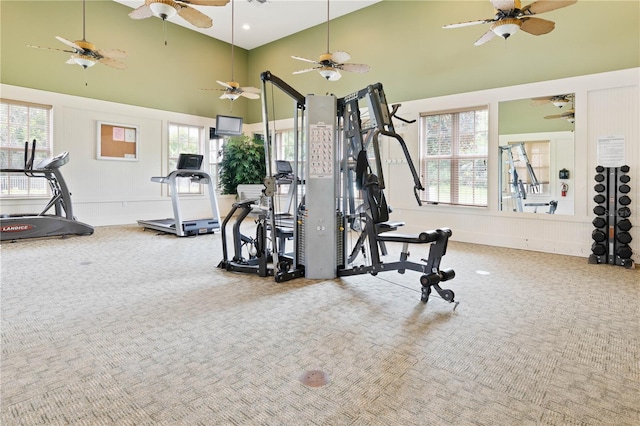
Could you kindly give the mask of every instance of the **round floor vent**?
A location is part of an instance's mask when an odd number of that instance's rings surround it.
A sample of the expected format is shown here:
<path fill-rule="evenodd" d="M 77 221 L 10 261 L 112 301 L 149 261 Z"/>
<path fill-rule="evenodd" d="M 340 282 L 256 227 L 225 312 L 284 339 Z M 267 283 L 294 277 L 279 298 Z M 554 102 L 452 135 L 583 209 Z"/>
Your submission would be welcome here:
<path fill-rule="evenodd" d="M 312 387 L 321 387 L 329 383 L 329 378 L 327 374 L 320 370 L 309 370 L 303 374 L 300 378 L 301 383 L 307 386 Z"/>

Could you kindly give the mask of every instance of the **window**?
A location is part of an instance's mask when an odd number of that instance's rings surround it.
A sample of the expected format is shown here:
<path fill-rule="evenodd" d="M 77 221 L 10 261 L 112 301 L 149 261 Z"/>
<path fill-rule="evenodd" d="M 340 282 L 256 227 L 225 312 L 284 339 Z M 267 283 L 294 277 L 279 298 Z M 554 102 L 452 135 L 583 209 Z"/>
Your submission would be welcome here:
<path fill-rule="evenodd" d="M 295 134 L 293 129 L 278 131 L 275 134 L 275 158 L 273 158 L 273 171 L 276 173 L 275 160 L 285 160 L 290 162 L 292 168 L 295 168 Z M 293 170 L 300 180 L 305 171 L 304 150 L 304 145 L 299 138 L 298 155 L 298 170 Z M 283 194 L 288 193 L 290 186 L 288 185 L 280 185 L 278 188 L 278 193 Z"/>
<path fill-rule="evenodd" d="M 52 107 L 48 105 L 42 105 L 4 99 L 0 99 L 0 168 L 23 169 L 25 164 L 24 154 L 25 150 L 25 142 L 29 142 L 29 150 L 32 146 L 32 141 L 36 139 L 36 150 L 34 160 L 34 166 L 44 159 L 52 156 L 52 148 L 51 133 Z M 30 178 L 20 173 L 0 173 L 0 197 L 4 198 L 29 197 L 41 197 L 49 195 L 49 188 L 46 179 Z"/>
<path fill-rule="evenodd" d="M 212 177 L 214 181 L 214 187 L 218 188 L 218 176 L 220 165 L 222 161 L 223 150 L 225 141 L 224 137 L 216 137 L 209 140 L 209 154 L 208 159 L 207 170 Z"/>
<path fill-rule="evenodd" d="M 295 157 L 295 151 L 294 130 L 287 130 L 285 131 L 280 131 L 276 132 L 275 144 L 276 146 L 276 154 L 277 160 L 281 160 L 294 161 Z"/>
<path fill-rule="evenodd" d="M 523 182 L 529 193 L 537 193 L 543 195 L 549 195 L 550 171 L 550 141 L 531 141 L 523 142 L 523 146 L 527 158 L 519 154 L 520 151 L 516 150 L 516 154 L 514 160 L 514 164 L 517 174 Z M 534 180 L 538 182 L 538 187 L 533 187 Z"/>
<path fill-rule="evenodd" d="M 176 170 L 178 159 L 180 153 L 195 154 L 201 154 L 204 152 L 202 134 L 202 127 L 171 123 L 169 125 L 169 149 L 168 162 L 169 170 Z M 180 178 L 177 183 L 178 191 L 179 194 L 201 194 L 203 191 L 199 183 L 195 183 L 187 178 Z"/>
<path fill-rule="evenodd" d="M 426 202 L 457 205 L 480 206 L 487 206 L 488 110 L 485 106 L 474 109 L 422 115 L 420 119 L 420 170 L 425 190 L 421 195 Z"/>

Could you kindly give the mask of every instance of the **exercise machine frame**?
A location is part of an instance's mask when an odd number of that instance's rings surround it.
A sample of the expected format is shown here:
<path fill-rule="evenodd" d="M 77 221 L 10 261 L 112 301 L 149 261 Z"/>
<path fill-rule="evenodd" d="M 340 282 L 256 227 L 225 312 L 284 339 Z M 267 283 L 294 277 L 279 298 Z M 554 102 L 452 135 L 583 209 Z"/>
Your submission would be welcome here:
<path fill-rule="evenodd" d="M 398 106 L 389 107 L 381 84 L 377 83 L 345 97 L 302 95 L 278 77 L 267 71 L 261 74 L 263 89 L 263 118 L 267 172 L 264 191 L 269 200 L 268 210 L 258 223 L 258 233 L 268 231 L 270 237 L 265 237 L 259 245 L 259 255 L 263 262 L 268 261 L 271 266 L 257 264 L 245 269 L 236 263 L 240 258 L 227 260 L 226 241 L 223 237 L 223 260 L 219 266 L 228 270 L 255 273 L 261 276 L 274 276 L 276 283 L 303 276 L 314 279 L 325 279 L 364 274 L 376 275 L 381 272 L 394 270 L 402 274 L 407 270 L 421 272 L 422 302 L 427 302 L 433 288 L 446 301 L 455 303 L 453 291 L 441 288 L 439 283 L 455 278 L 454 270 L 440 270 L 441 259 L 446 254 L 447 242 L 453 233 L 446 227 L 422 232 L 417 235 L 394 233 L 403 223 L 389 221 L 389 210 L 384 197 L 385 186 L 381 160 L 379 135 L 398 142 L 405 156 L 414 181 L 414 193 L 417 203 L 421 205 L 419 192 L 424 190 L 405 142 L 395 131 L 392 120 L 396 115 Z M 272 84 L 294 100 L 294 157 L 291 182 L 294 201 L 292 229 L 286 229 L 288 238 L 283 238 L 275 207 L 277 195 L 272 170 L 274 159 L 267 98 L 267 83 Z M 429 257 L 418 263 L 409 260 L 409 246 L 414 244 L 430 244 Z M 402 243 L 400 259 L 394 262 L 383 262 L 381 256 L 388 255 L 386 243 Z M 236 230 L 247 215 L 240 215 L 234 227 L 234 239 L 237 253 L 242 236 Z M 360 233 L 353 249 L 348 253 L 348 240 L 352 232 Z M 366 102 L 369 118 L 367 123 L 361 116 L 361 102 Z M 282 246 L 290 240 L 294 243 L 291 251 Z M 302 185 L 302 203 L 298 198 L 298 185 Z M 303 161 L 299 160 L 302 152 L 307 156 Z M 356 263 L 360 257 L 364 258 L 364 264 Z M 356 188 L 361 193 L 360 199 L 355 192 Z M 372 152 L 373 164 L 368 161 Z M 223 225 L 223 235 L 227 221 Z"/>
<path fill-rule="evenodd" d="M 95 231 L 92 226 L 76 220 L 74 216 L 70 192 L 61 172 L 60 168 L 69 162 L 69 154 L 66 150 L 54 157 L 43 160 L 37 166 L 33 166 L 36 148 L 36 140 L 33 140 L 31 152 L 29 156 L 29 143 L 25 141 L 24 161 L 25 165 L 23 169 L 14 169 L 8 168 L 0 169 L 0 173 L 21 173 L 31 178 L 43 178 L 47 180 L 51 191 L 51 198 L 42 211 L 36 214 L 26 214 L 4 215 L 0 216 L 0 241 L 72 235 L 91 235 Z M 54 214 L 48 213 L 53 208 Z"/>

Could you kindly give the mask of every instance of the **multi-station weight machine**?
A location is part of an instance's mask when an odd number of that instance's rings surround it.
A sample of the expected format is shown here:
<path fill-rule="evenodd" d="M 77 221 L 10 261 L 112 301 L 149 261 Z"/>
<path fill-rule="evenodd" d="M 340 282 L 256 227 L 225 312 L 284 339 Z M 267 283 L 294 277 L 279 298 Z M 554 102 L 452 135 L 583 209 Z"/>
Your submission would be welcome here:
<path fill-rule="evenodd" d="M 263 117 L 267 171 L 264 193 L 270 200 L 268 210 L 258 216 L 256 238 L 243 235 L 239 226 L 252 208 L 251 201 L 236 203 L 232 211 L 241 210 L 233 227 L 234 255 L 230 260 L 227 251 L 225 229 L 231 213 L 222 225 L 224 259 L 218 266 L 230 271 L 248 272 L 264 276 L 274 276 L 277 283 L 303 276 L 314 279 L 332 279 L 338 277 L 394 271 L 404 274 L 406 270 L 420 271 L 422 289 L 421 300 L 426 303 L 433 288 L 445 301 L 454 302 L 454 291 L 441 288 L 439 283 L 455 278 L 453 269 L 440 270 L 440 261 L 445 254 L 451 230 L 447 228 L 425 231 L 415 235 L 396 233 L 402 223 L 389 221 L 389 210 L 384 194 L 385 184 L 380 153 L 380 135 L 397 142 L 404 153 L 414 181 L 414 195 L 420 206 L 419 193 L 423 188 L 405 142 L 395 131 L 392 121 L 399 106 L 389 108 L 381 83 L 375 84 L 341 98 L 330 95 L 302 95 L 278 77 L 267 71 L 261 75 L 263 87 Z M 292 212 L 277 212 L 277 186 L 271 167 L 276 160 L 269 120 L 267 89 L 268 82 L 282 91 L 294 100 L 294 154 L 290 192 L 294 199 Z M 430 244 L 428 258 L 418 262 L 409 261 L 409 246 L 413 244 Z M 386 243 L 402 243 L 399 260 L 384 263 L 382 257 L 388 255 Z M 248 243 L 252 245 L 254 254 L 243 256 L 242 247 Z"/>

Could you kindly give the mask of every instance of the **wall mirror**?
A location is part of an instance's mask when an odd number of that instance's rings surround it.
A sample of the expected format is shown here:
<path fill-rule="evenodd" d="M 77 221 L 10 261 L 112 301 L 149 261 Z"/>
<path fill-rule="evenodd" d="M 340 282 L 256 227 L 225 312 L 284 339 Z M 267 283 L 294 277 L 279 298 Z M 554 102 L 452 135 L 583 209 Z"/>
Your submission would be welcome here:
<path fill-rule="evenodd" d="M 570 93 L 499 102 L 499 210 L 520 213 L 574 215 L 574 130 L 575 120 L 574 105 L 575 95 Z"/>

